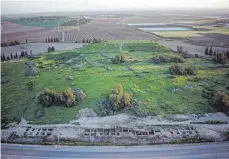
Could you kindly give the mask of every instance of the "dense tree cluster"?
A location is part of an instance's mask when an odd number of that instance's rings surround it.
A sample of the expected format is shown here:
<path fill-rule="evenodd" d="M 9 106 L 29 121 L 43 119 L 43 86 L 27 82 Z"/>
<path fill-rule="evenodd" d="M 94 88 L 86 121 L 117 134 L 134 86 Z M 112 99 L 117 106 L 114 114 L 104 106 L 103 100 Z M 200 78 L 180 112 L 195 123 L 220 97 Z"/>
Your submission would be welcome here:
<path fill-rule="evenodd" d="M 51 47 L 50 45 L 48 48 L 48 52 L 54 52 L 55 51 L 55 47 L 53 46 Z"/>
<path fill-rule="evenodd" d="M 74 26 L 86 24 L 91 22 L 91 19 L 83 18 L 76 20 L 72 20 L 67 22 L 61 25 L 64 26 Z"/>
<path fill-rule="evenodd" d="M 152 58 L 151 59 L 152 62 L 159 63 L 184 63 L 185 62 L 183 58 L 179 56 L 170 56 L 158 55 L 156 56 L 155 56 Z"/>
<path fill-rule="evenodd" d="M 120 55 L 116 55 L 113 59 L 112 57 L 112 63 L 114 64 L 118 64 L 123 63 L 127 60 L 128 56 L 128 54 L 126 53 L 120 53 Z"/>
<path fill-rule="evenodd" d="M 52 42 L 59 42 L 59 38 L 57 37 L 50 37 L 46 38 L 45 42 L 47 43 Z"/>
<path fill-rule="evenodd" d="M 213 52 L 213 48 L 211 46 L 210 49 L 207 47 L 205 49 L 205 55 L 212 56 L 214 56 L 213 60 L 216 61 L 216 62 L 224 65 L 225 64 L 229 61 L 229 51 L 227 50 L 226 52 L 220 53 L 218 48 L 217 51 L 215 48 Z"/>
<path fill-rule="evenodd" d="M 132 100 L 132 96 L 126 92 L 124 92 L 123 86 L 120 84 L 116 84 L 116 85 L 111 92 L 111 93 L 108 94 L 105 101 L 104 102 L 101 109 L 103 115 L 108 114 L 111 112 L 113 112 L 119 110 L 123 108 L 131 105 Z"/>
<path fill-rule="evenodd" d="M 20 20 L 25 21 L 47 21 L 58 20 L 67 18 L 64 16 L 38 16 L 36 17 L 29 17 L 23 18 L 25 17 L 21 18 L 20 19 Z"/>
<path fill-rule="evenodd" d="M 38 102 L 42 104 L 44 106 L 49 107 L 53 105 L 64 105 L 66 107 L 71 107 L 78 101 L 83 100 L 86 96 L 83 92 L 82 90 L 74 89 L 69 88 L 65 91 L 60 93 L 56 93 L 56 92 L 47 88 L 45 88 L 43 92 L 39 94 L 38 98 Z"/>
<path fill-rule="evenodd" d="M 169 71 L 171 74 L 186 75 L 196 75 L 198 71 L 199 70 L 195 67 L 183 67 L 179 65 L 175 64 L 176 65 L 172 65 L 169 69 Z"/>
<path fill-rule="evenodd" d="M 10 46 L 19 45 L 21 43 L 17 40 L 15 40 L 9 43 L 10 44 L 5 43 L 1 43 L 1 47 Z"/>
<path fill-rule="evenodd" d="M 17 51 L 15 54 L 11 53 L 11 54 L 7 56 L 5 56 L 4 52 L 1 56 L 1 61 L 6 61 L 14 59 L 21 58 L 29 56 L 28 52 L 26 51 L 21 51 L 18 55 Z M 32 51 L 30 51 L 30 55 L 32 55 Z"/>
<path fill-rule="evenodd" d="M 99 43 L 103 41 L 104 40 L 95 38 L 93 39 L 86 39 L 86 40 L 84 39 L 81 41 L 78 40 L 74 42 L 79 43 Z"/>

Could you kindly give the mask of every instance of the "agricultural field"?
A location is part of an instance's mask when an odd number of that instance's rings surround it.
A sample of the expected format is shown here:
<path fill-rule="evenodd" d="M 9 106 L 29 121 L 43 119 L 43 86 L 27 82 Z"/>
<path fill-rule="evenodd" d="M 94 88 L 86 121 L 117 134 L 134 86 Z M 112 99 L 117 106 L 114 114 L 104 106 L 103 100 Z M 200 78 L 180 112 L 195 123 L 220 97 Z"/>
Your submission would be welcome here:
<path fill-rule="evenodd" d="M 67 21 L 63 19 L 54 20 L 38 21 L 27 21 L 19 19 L 14 19 L 16 20 L 11 20 L 12 23 L 14 23 L 27 26 L 40 27 L 44 28 L 48 28 L 50 29 L 58 26 L 58 22 L 59 24 L 59 25 L 63 24 Z"/>
<path fill-rule="evenodd" d="M 9 43 L 16 40 L 20 42 L 21 43 L 25 43 L 27 38 L 28 42 L 35 42 L 33 43 L 41 42 L 45 42 L 45 39 L 48 37 L 56 37 L 61 38 L 61 36 L 60 32 L 54 31 L 53 29 L 49 29 L 40 27 L 29 26 L 13 23 L 8 21 L 4 21 L 3 23 L 2 21 L 2 28 L 1 35 L 2 43 Z"/>
<path fill-rule="evenodd" d="M 75 119 L 80 109 L 87 108 L 93 108 L 97 113 L 101 115 L 101 110 L 99 106 L 99 102 L 104 99 L 111 91 L 117 83 L 121 84 L 126 92 L 130 94 L 135 100 L 139 101 L 139 107 L 141 111 L 151 115 L 182 114 L 215 112 L 217 110 L 209 105 L 208 99 L 203 96 L 203 91 L 210 88 L 216 91 L 222 91 L 228 94 L 229 79 L 228 81 L 229 68 L 217 67 L 221 64 L 215 64 L 211 58 L 189 58 L 184 60 L 180 65 L 184 67 L 195 67 L 199 69 L 196 75 L 171 75 L 168 70 L 173 63 L 157 63 L 150 61 L 153 57 L 161 55 L 170 56 L 175 56 L 173 52 L 168 48 L 151 41 L 125 41 L 112 41 L 85 45 L 81 48 L 73 50 L 51 52 L 40 56 L 32 60 L 39 71 L 38 75 L 34 76 L 25 76 L 26 65 L 24 64 L 30 59 L 19 59 L 2 62 L 2 78 L 8 79 L 8 82 L 2 84 L 2 122 L 19 121 L 23 114 L 26 119 L 34 123 L 47 123 L 51 124 L 56 123 L 66 123 Z M 58 106 L 44 107 L 36 102 L 36 96 L 45 88 L 58 92 L 64 92 L 68 88 L 80 88 L 87 95 L 85 99 L 68 108 L 69 107 Z M 119 56 L 121 51 L 127 55 L 125 63 L 116 64 L 112 63 L 112 59 L 117 55 Z M 117 114 L 124 112 L 134 115 L 134 111 L 128 108 L 113 112 Z M 35 87 L 31 90 L 28 89 L 28 82 L 33 81 Z M 83 60 L 76 64 L 74 60 L 83 57 Z"/>
<path fill-rule="evenodd" d="M 168 37 L 183 38 L 190 38 L 194 36 L 202 36 L 209 33 L 213 33 L 224 34 L 229 35 L 229 28 L 219 27 L 206 27 L 204 28 L 210 29 L 212 30 L 206 31 L 197 31 L 193 30 L 183 31 L 171 31 L 157 32 L 153 32 L 156 34 L 163 37 L 167 37 L 168 39 Z"/>

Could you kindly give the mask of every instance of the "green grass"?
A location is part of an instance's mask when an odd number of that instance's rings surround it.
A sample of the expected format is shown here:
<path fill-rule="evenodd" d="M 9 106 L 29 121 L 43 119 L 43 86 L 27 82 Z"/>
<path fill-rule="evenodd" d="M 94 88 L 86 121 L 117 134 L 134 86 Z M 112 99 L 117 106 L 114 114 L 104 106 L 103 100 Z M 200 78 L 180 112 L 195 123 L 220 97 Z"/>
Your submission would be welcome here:
<path fill-rule="evenodd" d="M 229 32 L 229 28 L 217 27 L 206 27 L 204 28 L 210 29 L 212 30 L 206 31 L 195 31 L 191 30 L 187 31 L 171 31 L 157 32 L 153 32 L 156 34 L 163 37 L 167 37 L 184 38 L 189 38 L 195 36 L 204 36 L 200 34 L 214 33 L 225 34 L 227 34 L 228 36 Z"/>
<path fill-rule="evenodd" d="M 61 25 L 62 24 L 66 22 L 65 20 L 56 20 L 42 21 L 44 22 L 40 21 L 26 21 L 18 19 L 14 19 L 16 20 L 10 20 L 11 22 L 22 25 L 31 26 L 37 27 L 52 28 L 57 27 L 58 23 Z"/>
<path fill-rule="evenodd" d="M 87 108 L 93 108 L 97 113 L 101 113 L 97 103 L 107 95 L 118 82 L 124 86 L 125 91 L 133 95 L 133 97 L 139 100 L 141 109 L 152 114 L 158 115 L 159 114 L 163 115 L 173 113 L 193 113 L 214 112 L 215 110 L 209 106 L 207 100 L 201 96 L 203 88 L 212 84 L 217 80 L 221 82 L 215 86 L 215 90 L 227 91 L 224 85 L 229 85 L 229 81 L 225 75 L 229 70 L 228 68 L 220 69 L 209 69 L 208 66 L 215 66 L 210 62 L 206 63 L 205 59 L 188 59 L 183 65 L 195 65 L 201 69 L 197 76 L 178 76 L 175 78 L 169 78 L 167 69 L 173 64 L 158 64 L 150 63 L 149 60 L 152 56 L 161 54 L 166 55 L 172 54 L 167 48 L 155 43 L 147 41 L 113 41 L 105 43 L 90 44 L 76 50 L 56 52 L 46 54 L 35 60 L 35 62 L 40 71 L 39 76 L 31 77 L 35 82 L 35 87 L 34 91 L 28 91 L 26 83 L 31 78 L 24 76 L 25 67 L 24 63 L 26 59 L 7 62 L 2 63 L 2 73 L 6 73 L 6 77 L 11 80 L 7 83 L 2 85 L 2 115 L 6 120 L 13 121 L 18 121 L 23 113 L 24 109 L 28 106 L 25 112 L 25 118 L 36 123 L 65 123 L 74 120 L 80 109 Z M 86 99 L 69 108 L 58 106 L 53 106 L 49 108 L 44 108 L 35 102 L 34 98 L 38 92 L 45 87 L 61 93 L 69 87 L 76 87 L 82 89 L 87 95 Z M 131 67 L 142 75 L 141 79 L 134 74 L 123 65 L 112 64 L 99 54 L 102 52 L 111 58 L 119 54 L 119 43 L 124 43 L 123 51 L 128 53 L 128 58 L 127 62 Z M 82 52 L 95 66 L 91 66 L 84 61 L 80 72 L 64 63 L 71 58 L 79 56 Z M 44 110 L 44 116 L 36 120 L 35 112 L 39 109 Z M 193 82 L 193 79 L 198 77 L 203 79 L 198 82 Z M 109 71 L 104 68 L 104 65 L 111 67 L 113 71 Z M 67 80 L 66 76 L 72 76 L 75 80 Z M 186 85 L 192 85 L 192 89 L 185 88 Z M 171 92 L 174 88 L 181 91 Z M 41 64 L 43 68 L 39 67 Z"/>

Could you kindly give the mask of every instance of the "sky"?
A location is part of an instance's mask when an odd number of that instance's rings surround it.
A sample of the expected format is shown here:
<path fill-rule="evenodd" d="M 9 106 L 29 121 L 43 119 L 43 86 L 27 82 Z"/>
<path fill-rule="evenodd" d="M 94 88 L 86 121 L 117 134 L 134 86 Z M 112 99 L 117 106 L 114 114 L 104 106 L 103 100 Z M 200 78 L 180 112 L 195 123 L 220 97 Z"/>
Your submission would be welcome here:
<path fill-rule="evenodd" d="M 1 14 L 9 14 L 32 13 L 43 12 L 66 11 L 87 11 L 110 10 L 123 10 L 127 9 L 131 10 L 136 9 L 173 9 L 204 8 L 208 9 L 209 8 L 229 8 L 229 0 L 1 0 Z"/>

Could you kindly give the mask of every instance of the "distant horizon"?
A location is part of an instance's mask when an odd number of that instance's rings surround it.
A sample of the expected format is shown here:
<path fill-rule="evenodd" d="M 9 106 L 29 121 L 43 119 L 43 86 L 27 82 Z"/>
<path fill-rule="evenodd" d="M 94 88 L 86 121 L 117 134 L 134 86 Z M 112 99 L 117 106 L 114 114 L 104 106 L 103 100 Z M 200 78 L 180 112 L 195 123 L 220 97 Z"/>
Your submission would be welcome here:
<path fill-rule="evenodd" d="M 30 14 L 42 13 L 65 12 L 104 12 L 102 11 L 108 12 L 117 11 L 146 10 L 205 10 L 222 10 L 229 9 L 229 1 L 227 0 L 168 0 L 162 0 L 158 1 L 150 0 L 118 0 L 114 1 L 102 0 L 61 0 L 48 0 L 44 1 L 30 0 L 24 1 L 26 0 L 1 0 L 1 14 L 4 15 Z"/>
<path fill-rule="evenodd" d="M 199 11 L 212 11 L 210 10 L 220 11 L 224 12 L 229 10 L 229 8 L 187 8 L 183 9 L 175 8 L 168 9 L 158 8 L 148 8 L 146 9 L 142 8 L 138 8 L 132 9 L 126 8 L 128 9 L 124 9 L 108 10 L 85 10 L 75 11 L 71 10 L 67 11 L 53 11 L 35 12 L 31 12 L 11 13 L 6 14 L 2 13 L 1 12 L 1 16 L 5 16 L 28 15 L 38 14 L 59 13 L 85 13 L 104 12 L 119 12 L 140 11 L 142 12 L 147 11 L 151 12 L 156 11 L 163 11 L 170 12 L 174 11 L 179 12 Z M 229 16 L 229 13 L 228 14 Z"/>

